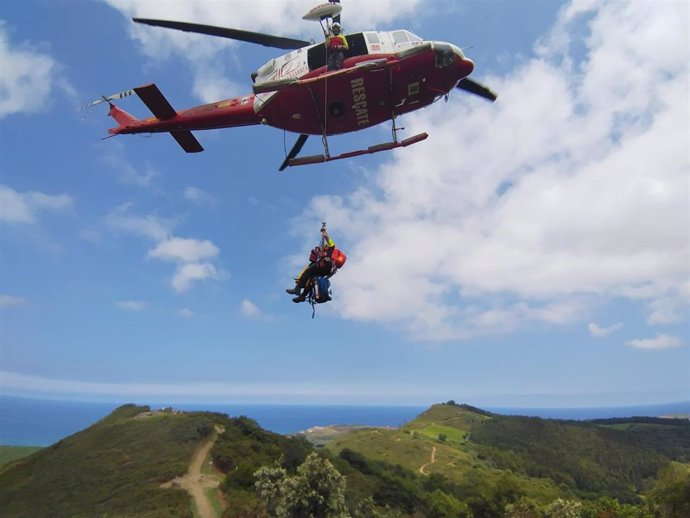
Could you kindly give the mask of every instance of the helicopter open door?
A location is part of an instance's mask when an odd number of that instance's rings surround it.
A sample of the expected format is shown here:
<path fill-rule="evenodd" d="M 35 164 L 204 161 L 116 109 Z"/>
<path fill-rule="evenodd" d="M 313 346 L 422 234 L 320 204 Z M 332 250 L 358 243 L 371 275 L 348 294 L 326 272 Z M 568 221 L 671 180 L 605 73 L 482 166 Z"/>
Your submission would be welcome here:
<path fill-rule="evenodd" d="M 345 37 L 347 40 L 349 48 L 345 55 L 345 59 L 356 56 L 368 55 L 369 51 L 363 33 L 355 33 L 353 34 L 346 34 Z M 326 65 L 327 61 L 326 48 L 324 44 L 320 44 L 309 47 L 307 60 L 309 70 L 312 71 Z"/>

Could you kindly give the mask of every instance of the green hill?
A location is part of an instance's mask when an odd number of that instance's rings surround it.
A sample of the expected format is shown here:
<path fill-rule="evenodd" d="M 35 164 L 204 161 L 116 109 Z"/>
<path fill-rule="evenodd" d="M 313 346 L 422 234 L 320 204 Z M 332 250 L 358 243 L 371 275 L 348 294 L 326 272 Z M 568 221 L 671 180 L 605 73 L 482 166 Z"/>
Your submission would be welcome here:
<path fill-rule="evenodd" d="M 368 461 L 396 466 L 413 473 L 424 467 L 424 473 L 441 476 L 447 483 L 447 491 L 459 500 L 479 502 L 494 499 L 527 498 L 544 505 L 558 497 L 592 500 L 599 498 L 614 498 L 623 503 L 640 504 L 644 501 L 644 493 L 652 487 L 657 473 L 672 461 L 690 464 L 690 424 L 685 420 L 643 420 L 639 418 L 593 422 L 563 421 L 524 417 L 495 415 L 469 406 L 451 403 L 435 405 L 398 430 L 361 430 L 341 435 L 326 446 L 334 455 L 350 459 L 357 455 Z M 474 515 L 487 514 L 485 509 L 470 506 Z M 501 492 L 513 492 L 512 496 L 501 496 Z M 432 449 L 434 453 L 434 462 L 430 463 Z"/>
<path fill-rule="evenodd" d="M 293 469 L 313 450 L 305 440 L 286 437 L 263 430 L 251 419 L 204 412 L 151 411 L 150 407 L 125 405 L 93 425 L 48 447 L 0 467 L 0 515 L 4 518 L 103 518 L 195 518 L 199 515 L 187 491 L 176 483 L 188 470 L 193 454 L 213 436 L 215 440 L 211 453 L 215 466 L 212 470 L 205 461 L 202 473 L 212 471 L 224 481 L 219 490 L 226 495 L 234 491 L 241 497 L 232 502 L 233 507 L 241 508 L 246 504 L 256 507 L 256 499 L 253 494 L 243 495 L 245 489 L 253 485 L 253 472 L 262 465 L 280 462 Z M 216 515 L 221 516 L 224 507 L 222 494 L 213 494 L 212 498 Z"/>
<path fill-rule="evenodd" d="M 497 416 L 474 429 L 471 437 L 475 450 L 500 468 L 531 476 L 547 477 L 583 496 L 603 494 L 631 502 L 638 501 L 637 496 L 648 487 L 647 481 L 654 478 L 657 472 L 672 460 L 690 462 L 690 423 L 682 420 L 668 420 L 663 424 L 646 424 L 640 427 L 631 422 L 622 428 L 589 422 L 551 420 L 514 416 Z"/>
<path fill-rule="evenodd" d="M 583 518 L 681 518 L 690 512 L 690 425 L 687 421 L 638 419 L 579 422 L 496 415 L 468 406 L 451 403 L 435 405 L 401 428 L 346 427 L 328 431 L 333 439 L 317 451 L 346 478 L 342 518 L 547 518 L 555 516 L 579 516 Z M 152 411 L 147 407 L 125 405 L 90 427 L 51 446 L 0 466 L 0 515 L 4 518 L 48 517 L 53 518 L 232 518 L 279 517 L 307 518 L 313 514 L 288 514 L 256 493 L 255 474 L 262 465 L 286 474 L 295 488 L 306 458 L 315 449 L 302 437 L 287 437 L 263 430 L 253 419 L 203 412 Z M 192 466 L 202 466 L 198 480 L 215 481 L 200 488 L 209 498 L 201 508 L 197 492 L 192 500 L 188 487 Z M 316 476 L 317 485 L 328 483 Z"/>
<path fill-rule="evenodd" d="M 5 517 L 86 517 L 110 515 L 153 518 L 173 516 L 191 516 L 189 498 L 186 492 L 180 489 L 160 490 L 159 485 L 185 473 L 193 451 L 204 437 L 211 433 L 214 424 L 207 417 L 196 415 L 175 415 L 164 413 L 143 417 L 150 408 L 126 405 L 92 426 L 49 447 L 0 468 L 0 506 Z"/>
<path fill-rule="evenodd" d="M 0 467 L 8 463 L 13 461 L 27 456 L 41 449 L 41 447 L 29 446 L 0 446 Z"/>

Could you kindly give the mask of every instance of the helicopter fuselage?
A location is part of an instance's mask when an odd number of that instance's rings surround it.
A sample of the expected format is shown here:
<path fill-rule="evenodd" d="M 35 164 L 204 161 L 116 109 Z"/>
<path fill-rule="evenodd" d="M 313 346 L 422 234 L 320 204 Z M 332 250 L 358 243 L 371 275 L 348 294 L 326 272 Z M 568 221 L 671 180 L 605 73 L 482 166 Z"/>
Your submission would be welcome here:
<path fill-rule="evenodd" d="M 328 72 L 326 62 L 326 49 L 323 42 L 297 49 L 266 63 L 252 75 L 255 93 L 175 112 L 156 89 L 158 97 L 147 99 L 140 93 L 145 87 L 135 89 L 156 116 L 146 119 L 118 119 L 120 125 L 108 131 L 112 134 L 167 132 L 212 129 L 262 124 L 301 134 L 330 135 L 352 132 L 379 124 L 399 115 L 425 107 L 444 96 L 473 71 L 474 63 L 465 57 L 459 48 L 449 43 L 425 41 L 408 31 L 366 32 L 347 35 L 349 49 L 340 70 Z"/>

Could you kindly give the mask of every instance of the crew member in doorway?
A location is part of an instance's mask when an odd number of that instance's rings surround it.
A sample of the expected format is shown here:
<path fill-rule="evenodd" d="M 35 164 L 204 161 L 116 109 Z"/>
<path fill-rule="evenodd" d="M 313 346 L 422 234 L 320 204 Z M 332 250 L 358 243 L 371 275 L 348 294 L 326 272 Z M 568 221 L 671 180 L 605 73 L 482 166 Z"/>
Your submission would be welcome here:
<path fill-rule="evenodd" d="M 346 37 L 341 32 L 341 28 L 340 23 L 336 22 L 332 24 L 329 35 L 326 42 L 328 71 L 336 70 L 340 69 L 345 56 L 345 52 L 349 49 L 349 46 Z"/>

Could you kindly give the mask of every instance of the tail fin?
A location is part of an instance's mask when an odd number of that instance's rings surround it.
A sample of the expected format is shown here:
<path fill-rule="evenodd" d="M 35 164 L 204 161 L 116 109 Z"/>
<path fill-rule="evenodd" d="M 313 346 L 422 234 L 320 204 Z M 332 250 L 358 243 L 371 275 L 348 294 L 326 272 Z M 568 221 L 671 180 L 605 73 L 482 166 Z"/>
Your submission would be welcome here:
<path fill-rule="evenodd" d="M 114 135 L 118 134 L 124 129 L 135 125 L 140 122 L 140 120 L 121 109 L 115 105 L 113 103 L 109 102 L 110 109 L 108 115 L 112 117 L 118 123 L 118 127 L 114 128 L 111 128 L 108 130 L 109 134 Z"/>
<path fill-rule="evenodd" d="M 163 95 L 155 84 L 148 84 L 120 94 L 116 94 L 88 104 L 87 107 L 93 106 L 102 102 L 108 102 L 110 109 L 108 114 L 118 123 L 117 127 L 109 129 L 108 133 L 112 136 L 124 133 L 143 133 L 151 130 L 155 132 L 168 131 L 181 147 L 188 153 L 194 153 L 204 151 L 202 146 L 188 129 L 173 129 L 174 125 L 169 129 L 160 128 L 159 124 L 174 118 L 178 114 Z M 154 115 L 155 119 L 140 120 L 121 109 L 112 103 L 110 99 L 121 98 L 130 95 L 135 92 Z"/>

